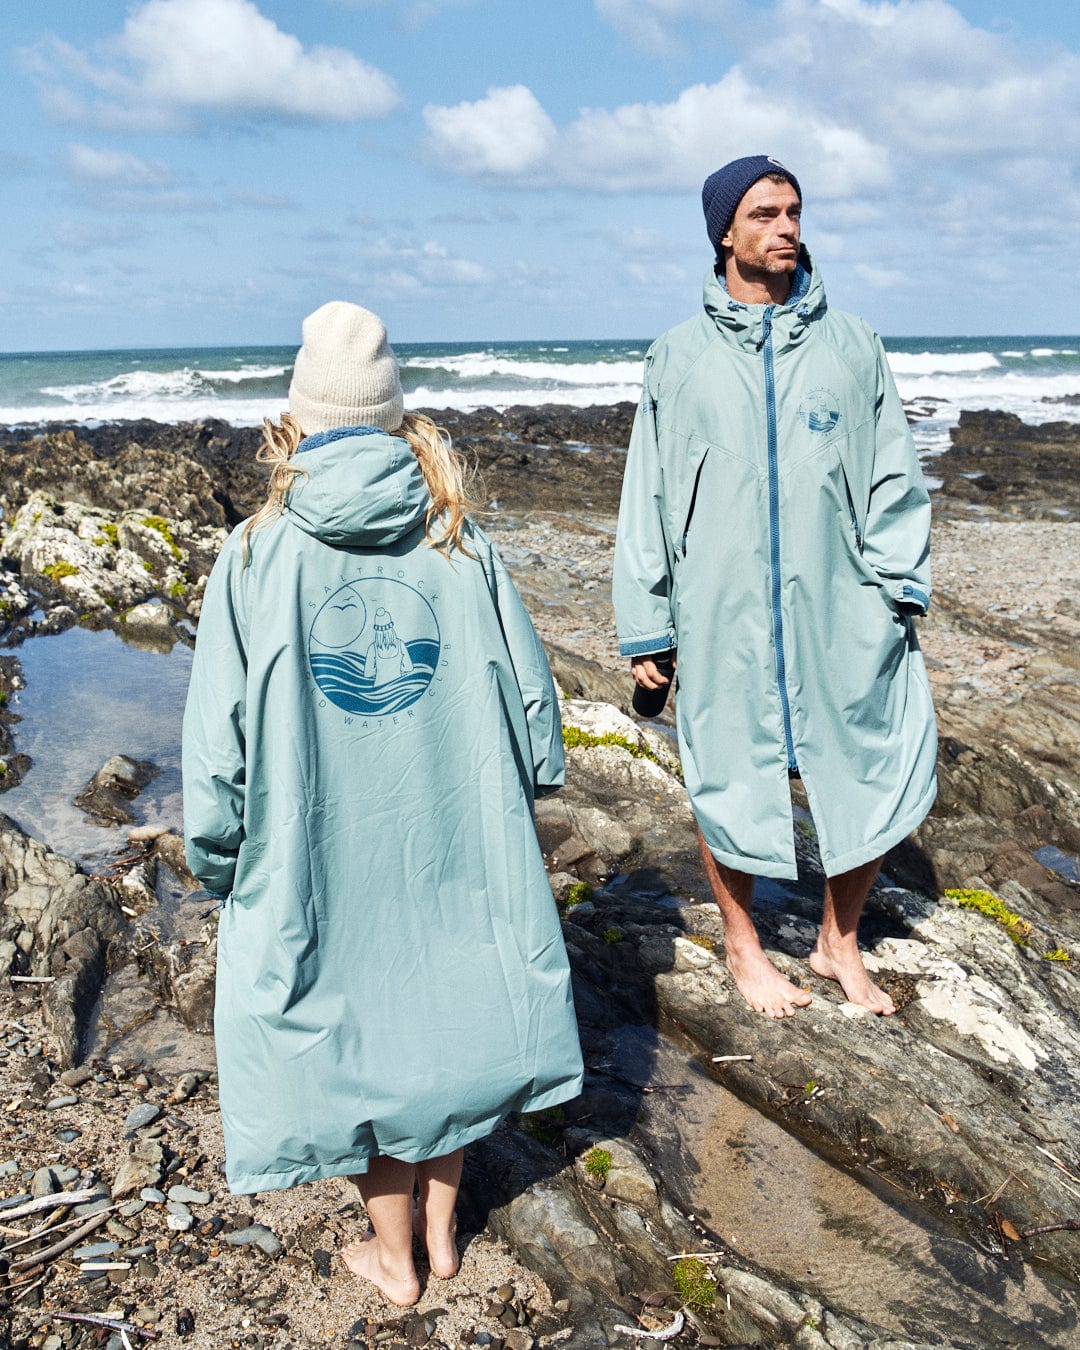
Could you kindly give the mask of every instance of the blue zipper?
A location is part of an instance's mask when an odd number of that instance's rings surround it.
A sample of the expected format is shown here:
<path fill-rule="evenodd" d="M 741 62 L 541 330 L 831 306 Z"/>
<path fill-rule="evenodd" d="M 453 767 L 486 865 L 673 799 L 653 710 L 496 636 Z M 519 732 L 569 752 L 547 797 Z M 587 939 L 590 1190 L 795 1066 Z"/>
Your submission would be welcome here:
<path fill-rule="evenodd" d="M 798 774 L 798 768 L 794 749 L 788 696 L 786 686 L 786 670 L 781 602 L 780 527 L 777 432 L 772 337 L 772 313 L 774 306 L 767 305 L 764 312 L 762 339 L 766 402 L 769 493 L 770 548 L 772 611 L 777 680 L 782 711 L 789 773 Z"/>

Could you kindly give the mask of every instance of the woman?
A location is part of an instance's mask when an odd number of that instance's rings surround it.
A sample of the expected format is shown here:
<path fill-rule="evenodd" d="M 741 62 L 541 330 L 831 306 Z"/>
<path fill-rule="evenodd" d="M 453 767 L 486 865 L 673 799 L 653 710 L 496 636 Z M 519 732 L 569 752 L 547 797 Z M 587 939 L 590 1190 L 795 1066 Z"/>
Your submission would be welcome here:
<path fill-rule="evenodd" d="M 557 698 L 543 649 L 491 543 L 468 518 L 460 459 L 427 417 L 405 415 L 397 363 L 378 317 L 353 304 L 332 301 L 306 319 L 282 425 L 265 424 L 262 458 L 271 464 L 269 500 L 227 541 L 206 588 L 184 725 L 185 826 L 189 866 L 209 891 L 222 898 L 215 1025 L 229 1186 L 247 1194 L 332 1176 L 354 1177 L 375 1232 L 344 1250 L 345 1264 L 401 1306 L 416 1302 L 420 1291 L 411 1249 L 413 1230 L 426 1242 L 432 1273 L 448 1279 L 458 1268 L 453 1215 L 465 1144 L 488 1133 L 509 1112 L 548 1108 L 580 1092 L 581 1060 L 561 931 L 532 824 L 533 798 L 562 786 L 564 769 Z"/>

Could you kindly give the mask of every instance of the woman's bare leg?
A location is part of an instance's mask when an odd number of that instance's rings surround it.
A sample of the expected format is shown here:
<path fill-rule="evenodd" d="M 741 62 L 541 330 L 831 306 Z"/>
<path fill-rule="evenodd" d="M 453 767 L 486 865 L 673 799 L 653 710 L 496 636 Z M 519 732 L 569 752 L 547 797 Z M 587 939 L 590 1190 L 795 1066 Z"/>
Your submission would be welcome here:
<path fill-rule="evenodd" d="M 416 1166 L 381 1154 L 371 1159 L 367 1173 L 355 1175 L 351 1179 L 358 1187 L 374 1231 L 374 1236 L 367 1236 L 345 1248 L 342 1253 L 343 1260 L 353 1274 L 376 1285 L 388 1300 L 400 1306 L 409 1306 L 417 1302 L 420 1295 L 420 1287 L 412 1257 L 412 1202 Z"/>
<path fill-rule="evenodd" d="M 420 1162 L 416 1168 L 419 1184 L 419 1198 L 416 1211 L 416 1233 L 426 1247 L 432 1274 L 439 1278 L 448 1279 L 456 1275 L 460 1264 L 456 1243 L 456 1217 L 455 1210 L 463 1165 L 463 1149 L 459 1148 L 448 1155 Z"/>

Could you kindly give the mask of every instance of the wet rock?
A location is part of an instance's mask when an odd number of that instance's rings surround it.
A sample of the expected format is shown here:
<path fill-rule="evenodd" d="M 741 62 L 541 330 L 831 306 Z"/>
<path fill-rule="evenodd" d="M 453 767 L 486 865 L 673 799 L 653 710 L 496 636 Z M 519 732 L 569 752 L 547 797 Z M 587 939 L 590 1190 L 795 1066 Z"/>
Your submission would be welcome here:
<path fill-rule="evenodd" d="M 108 949 L 128 929 L 116 888 L 100 878 L 89 878 L 73 863 L 51 852 L 45 845 L 25 834 L 15 822 L 0 814 L 0 938 L 8 934 L 13 939 L 24 931 L 32 937 L 28 952 L 19 947 L 19 957 L 12 958 L 22 972 L 51 977 L 43 998 L 47 1026 L 58 1040 L 60 1066 L 71 1068 L 77 1056 L 105 974 Z"/>
<path fill-rule="evenodd" d="M 541 846 L 552 870 L 566 871 L 591 884 L 601 883 L 613 874 L 645 863 L 664 868 L 674 884 L 700 882 L 699 873 L 690 867 L 696 852 L 696 829 L 682 785 L 671 774 L 678 761 L 663 734 L 641 726 L 609 706 L 570 700 L 563 705 L 564 725 L 579 732 L 580 745 L 570 739 L 567 752 L 568 786 L 559 794 L 537 802 L 536 819 Z"/>
<path fill-rule="evenodd" d="M 110 826 L 130 823 L 133 817 L 128 805 L 159 771 L 152 762 L 137 760 L 125 755 L 112 755 L 94 775 L 84 790 L 75 799 L 75 803 L 99 824 Z"/>
<path fill-rule="evenodd" d="M 941 497 L 945 503 L 972 504 L 1000 515 L 1061 520 L 1063 511 L 1075 519 L 1080 518 L 1080 490 L 1077 485 L 1076 465 L 1080 450 L 1080 428 L 1071 423 L 1054 422 L 1037 426 L 1025 422 L 1012 413 L 962 410 L 957 426 L 951 430 L 951 447 L 934 460 L 934 474 L 943 480 Z"/>

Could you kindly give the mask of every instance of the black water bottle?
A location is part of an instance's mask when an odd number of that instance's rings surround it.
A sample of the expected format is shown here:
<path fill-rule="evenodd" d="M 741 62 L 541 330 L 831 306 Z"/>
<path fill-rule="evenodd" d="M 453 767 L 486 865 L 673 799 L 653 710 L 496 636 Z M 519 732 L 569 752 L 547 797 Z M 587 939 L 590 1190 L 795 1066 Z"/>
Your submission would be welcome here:
<path fill-rule="evenodd" d="M 632 699 L 632 707 L 639 716 L 647 718 L 655 718 L 662 712 L 672 687 L 675 672 L 674 655 L 672 650 L 655 655 L 652 659 L 659 673 L 667 678 L 669 682 L 655 689 L 649 689 L 635 683 Z"/>

